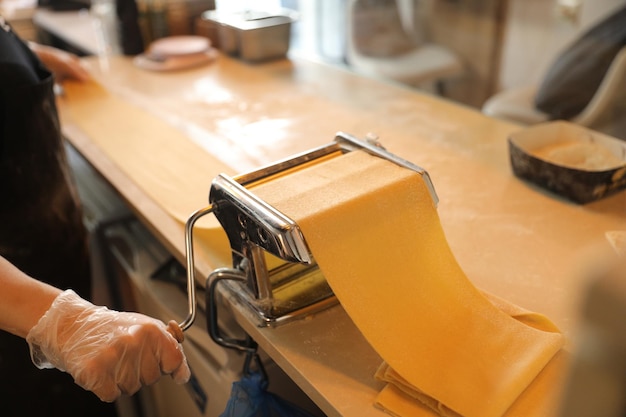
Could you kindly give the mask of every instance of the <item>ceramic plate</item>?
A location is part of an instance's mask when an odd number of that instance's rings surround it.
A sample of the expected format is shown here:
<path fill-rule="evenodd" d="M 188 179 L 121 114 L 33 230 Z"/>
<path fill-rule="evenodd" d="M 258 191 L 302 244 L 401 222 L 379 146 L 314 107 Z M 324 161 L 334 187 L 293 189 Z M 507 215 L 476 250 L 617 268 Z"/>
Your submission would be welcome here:
<path fill-rule="evenodd" d="M 148 48 L 147 53 L 151 55 L 162 57 L 169 57 L 185 55 L 198 54 L 207 51 L 211 46 L 210 40 L 208 38 L 200 36 L 172 36 L 159 39 L 151 43 Z"/>
<path fill-rule="evenodd" d="M 134 65 L 145 70 L 161 72 L 183 70 L 205 65 L 215 60 L 218 55 L 217 51 L 213 48 L 209 48 L 206 52 L 168 57 L 167 58 L 155 57 L 148 54 L 141 54 L 135 57 L 133 60 Z"/>

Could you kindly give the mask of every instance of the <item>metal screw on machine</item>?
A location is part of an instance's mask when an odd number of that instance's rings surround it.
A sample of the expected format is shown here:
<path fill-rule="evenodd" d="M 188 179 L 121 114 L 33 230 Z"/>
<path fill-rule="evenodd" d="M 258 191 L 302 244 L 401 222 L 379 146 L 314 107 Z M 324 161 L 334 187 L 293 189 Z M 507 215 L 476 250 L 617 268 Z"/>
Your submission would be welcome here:
<path fill-rule="evenodd" d="M 374 146 L 378 147 L 382 149 L 386 149 L 384 147 L 379 140 L 379 136 L 375 133 L 371 132 L 368 132 L 365 136 L 365 141 L 370 144 Z"/>

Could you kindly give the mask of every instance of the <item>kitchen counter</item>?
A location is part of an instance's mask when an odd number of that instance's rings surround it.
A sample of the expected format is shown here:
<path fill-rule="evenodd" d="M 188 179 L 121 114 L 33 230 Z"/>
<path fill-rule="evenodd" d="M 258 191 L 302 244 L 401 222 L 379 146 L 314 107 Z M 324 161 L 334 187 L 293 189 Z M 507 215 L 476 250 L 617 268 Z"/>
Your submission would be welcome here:
<path fill-rule="evenodd" d="M 219 159 L 233 174 L 247 171 L 330 142 L 338 130 L 360 137 L 375 134 L 388 150 L 428 170 L 440 199 L 438 210 L 449 244 L 464 271 L 476 286 L 549 317 L 571 338 L 575 334 L 579 305 L 585 290 L 585 276 L 581 273 L 593 248 L 606 246 L 605 232 L 626 228 L 626 192 L 583 206 L 568 202 L 513 177 L 508 161 L 507 136 L 522 127 L 489 118 L 474 110 L 404 88 L 359 77 L 341 69 L 295 59 L 252 65 L 223 56 L 207 66 L 176 72 L 148 72 L 135 67 L 130 58 L 121 57 L 85 59 L 96 79 L 113 96 L 177 130 L 206 153 L 208 160 Z M 314 316 L 276 328 L 260 328 L 241 309 L 235 309 L 239 323 L 328 416 L 385 416 L 371 404 L 381 385 L 372 377 L 381 360 L 367 343 L 339 305 Z M 72 93 L 58 98 L 64 135 L 123 196 L 137 215 L 179 260 L 184 260 L 184 226 L 145 191 L 123 166 L 125 162 L 113 159 L 81 127 L 81 121 L 71 119 L 72 109 L 81 107 L 80 89 L 72 89 Z M 202 277 L 218 266 L 211 254 L 200 252 L 197 267 Z M 209 187 L 197 191 L 208 196 Z M 151 146 L 142 145 L 148 154 Z"/>

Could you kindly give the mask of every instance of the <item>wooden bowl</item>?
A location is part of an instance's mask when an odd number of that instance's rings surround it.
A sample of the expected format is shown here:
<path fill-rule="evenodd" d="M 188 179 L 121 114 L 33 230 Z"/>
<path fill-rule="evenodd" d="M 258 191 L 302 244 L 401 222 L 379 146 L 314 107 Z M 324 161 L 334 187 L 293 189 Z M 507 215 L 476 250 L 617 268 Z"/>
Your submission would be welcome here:
<path fill-rule="evenodd" d="M 574 202 L 583 204 L 603 198 L 626 188 L 626 142 L 563 120 L 535 125 L 511 135 L 508 140 L 511 166 L 515 175 Z"/>

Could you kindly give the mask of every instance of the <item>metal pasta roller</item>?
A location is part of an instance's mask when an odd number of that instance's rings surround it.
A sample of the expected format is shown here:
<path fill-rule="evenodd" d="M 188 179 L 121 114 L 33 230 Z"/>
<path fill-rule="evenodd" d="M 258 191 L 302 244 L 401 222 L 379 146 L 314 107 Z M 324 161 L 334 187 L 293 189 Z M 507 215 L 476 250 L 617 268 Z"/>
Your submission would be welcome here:
<path fill-rule="evenodd" d="M 221 174 L 213 180 L 209 196 L 210 205 L 194 213 L 186 223 L 187 275 L 188 282 L 189 316 L 180 326 L 185 329 L 191 325 L 195 316 L 193 229 L 195 222 L 201 217 L 209 213 L 214 214 L 226 232 L 232 250 L 232 267 L 217 269 L 208 277 L 207 308 L 211 337 L 223 344 L 241 345 L 238 341 L 226 340 L 219 333 L 216 323 L 215 293 L 217 284 L 223 281 L 236 300 L 254 314 L 260 326 L 274 326 L 319 311 L 336 303 L 333 293 L 313 259 L 306 241 L 297 223 L 251 192 L 249 188 L 261 182 L 270 181 L 278 175 L 286 175 L 304 165 L 314 164 L 322 158 L 337 157 L 355 150 L 362 150 L 422 174 L 436 204 L 437 197 L 427 171 L 386 151 L 374 140 L 364 141 L 340 132 L 330 144 L 234 178 Z"/>

